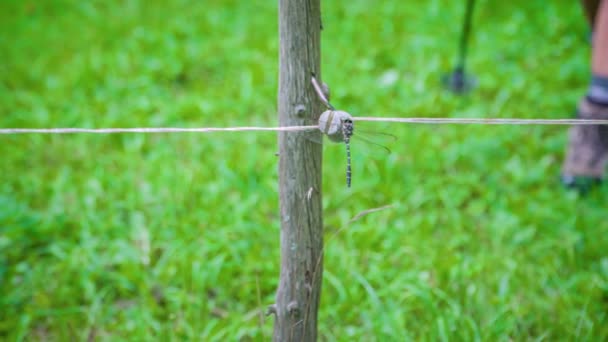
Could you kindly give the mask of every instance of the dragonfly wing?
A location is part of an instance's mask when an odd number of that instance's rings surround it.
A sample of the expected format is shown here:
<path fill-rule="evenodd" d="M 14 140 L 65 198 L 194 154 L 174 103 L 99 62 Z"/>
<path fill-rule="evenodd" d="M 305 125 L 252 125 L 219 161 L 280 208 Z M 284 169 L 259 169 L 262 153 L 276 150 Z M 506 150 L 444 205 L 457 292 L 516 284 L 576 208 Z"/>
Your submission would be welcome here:
<path fill-rule="evenodd" d="M 353 136 L 353 141 L 360 141 L 370 145 L 386 153 L 390 154 L 391 150 L 385 145 L 390 145 L 397 140 L 397 136 L 387 133 L 356 130 Z"/>

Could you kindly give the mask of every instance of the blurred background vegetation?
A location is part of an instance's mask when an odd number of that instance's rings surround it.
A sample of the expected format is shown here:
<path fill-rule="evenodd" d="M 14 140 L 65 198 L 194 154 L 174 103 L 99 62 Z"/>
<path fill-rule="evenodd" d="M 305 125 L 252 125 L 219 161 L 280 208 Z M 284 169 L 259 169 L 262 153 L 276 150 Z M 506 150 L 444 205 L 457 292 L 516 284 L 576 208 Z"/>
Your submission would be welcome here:
<path fill-rule="evenodd" d="M 267 340 L 271 336 L 273 320 L 259 315 L 274 300 L 279 268 L 279 231 L 277 183 L 277 139 L 275 133 L 242 133 L 238 134 L 92 135 L 53 136 L 49 135 L 0 136 L 0 338 L 7 340 Z M 608 338 L 608 222 L 605 218 L 608 190 L 602 187 L 584 197 L 562 190 L 557 180 L 567 132 L 565 127 L 449 126 L 358 124 L 361 129 L 393 133 L 398 139 L 388 155 L 355 143 L 353 147 L 353 188 L 344 187 L 344 147 L 332 144 L 324 148 L 324 216 L 326 233 L 325 268 L 319 326 L 321 340 L 604 340 Z M 0 127 L 91 127 L 276 125 L 278 46 L 276 1 L 24 1 L 8 0 L 0 2 Z M 588 29 L 577 1 L 480 1 L 475 14 L 469 67 L 478 77 L 478 88 L 467 97 L 455 97 L 440 88 L 440 75 L 453 67 L 465 0 L 415 2 L 323 1 L 322 73 L 332 89 L 333 104 L 358 116 L 571 118 L 588 81 Z M 360 211 L 385 205 L 393 207 L 348 223 Z"/>

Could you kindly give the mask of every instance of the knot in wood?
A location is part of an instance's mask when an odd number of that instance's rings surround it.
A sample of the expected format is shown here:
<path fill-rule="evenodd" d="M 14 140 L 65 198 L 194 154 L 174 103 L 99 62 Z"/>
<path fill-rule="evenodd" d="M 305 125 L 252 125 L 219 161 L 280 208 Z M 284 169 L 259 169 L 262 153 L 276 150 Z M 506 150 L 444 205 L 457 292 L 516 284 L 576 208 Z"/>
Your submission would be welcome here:
<path fill-rule="evenodd" d="M 344 127 L 343 123 L 346 121 L 352 122 L 352 116 L 348 113 L 344 111 L 332 110 L 328 110 L 323 112 L 319 118 L 319 128 L 322 133 L 327 135 L 331 141 L 338 142 L 343 142 L 345 134 L 344 133 Z"/>
<path fill-rule="evenodd" d="M 293 317 L 296 318 L 298 318 L 300 314 L 300 310 L 297 301 L 291 301 L 287 306 L 288 313 Z"/>
<path fill-rule="evenodd" d="M 266 316 L 275 315 L 276 317 L 277 313 L 277 306 L 276 304 L 272 304 L 270 305 L 269 305 L 266 312 Z"/>
<path fill-rule="evenodd" d="M 306 106 L 302 104 L 299 104 L 295 106 L 296 116 L 299 117 L 304 117 L 306 113 Z"/>

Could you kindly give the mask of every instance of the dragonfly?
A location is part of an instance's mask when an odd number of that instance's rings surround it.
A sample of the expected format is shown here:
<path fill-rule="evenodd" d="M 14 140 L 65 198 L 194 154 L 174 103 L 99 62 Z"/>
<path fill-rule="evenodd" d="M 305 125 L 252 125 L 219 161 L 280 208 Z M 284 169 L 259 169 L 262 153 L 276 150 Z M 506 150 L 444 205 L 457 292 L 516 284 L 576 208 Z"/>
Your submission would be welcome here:
<path fill-rule="evenodd" d="M 351 187 L 352 178 L 351 157 L 351 139 L 354 134 L 354 121 L 351 115 L 344 111 L 336 110 L 330 103 L 326 96 L 327 90 L 323 91 L 313 73 L 312 78 L 312 83 L 315 90 L 318 95 L 327 108 L 319 117 L 319 130 L 332 141 L 345 144 L 346 152 L 346 181 L 347 187 Z M 358 135 L 359 139 L 382 148 L 385 152 L 390 153 L 388 148 Z M 396 137 L 390 134 L 369 132 L 368 135 L 382 136 L 395 141 Z M 321 143 L 319 140 L 311 139 L 310 140 Z"/>

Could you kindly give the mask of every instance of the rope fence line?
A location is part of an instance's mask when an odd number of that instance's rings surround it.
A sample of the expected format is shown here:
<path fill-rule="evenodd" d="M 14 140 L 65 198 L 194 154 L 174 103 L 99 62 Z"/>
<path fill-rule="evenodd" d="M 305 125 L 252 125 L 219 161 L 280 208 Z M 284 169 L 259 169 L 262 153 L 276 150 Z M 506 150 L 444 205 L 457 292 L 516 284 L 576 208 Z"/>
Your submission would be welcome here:
<path fill-rule="evenodd" d="M 147 127 L 125 128 L 35 128 L 0 128 L 0 134 L 76 134 L 80 133 L 97 134 L 143 133 L 201 133 L 224 132 L 257 131 L 307 131 L 319 128 L 315 125 L 309 126 L 295 126 L 273 127 L 209 127 L 191 128 L 169 127 Z"/>
<path fill-rule="evenodd" d="M 487 125 L 608 125 L 608 120 L 600 119 L 529 119 L 507 118 L 420 118 L 405 118 L 363 117 L 353 117 L 354 121 L 392 122 L 402 123 L 423 124 L 464 124 Z"/>
<path fill-rule="evenodd" d="M 110 134 L 133 133 L 201 133 L 224 132 L 261 131 L 308 131 L 318 129 L 318 125 L 307 125 L 305 126 L 261 127 L 251 127 L 247 126 L 237 127 L 203 127 L 193 128 L 171 127 L 146 127 L 124 128 L 0 128 L 0 135 L 29 134 Z M 418 117 L 402 118 L 396 117 L 392 118 L 388 117 L 353 117 L 353 121 L 384 122 L 412 124 L 449 125 L 459 124 L 478 125 L 608 125 L 608 120 L 592 119 L 528 119 L 506 118 L 426 118 Z"/>

